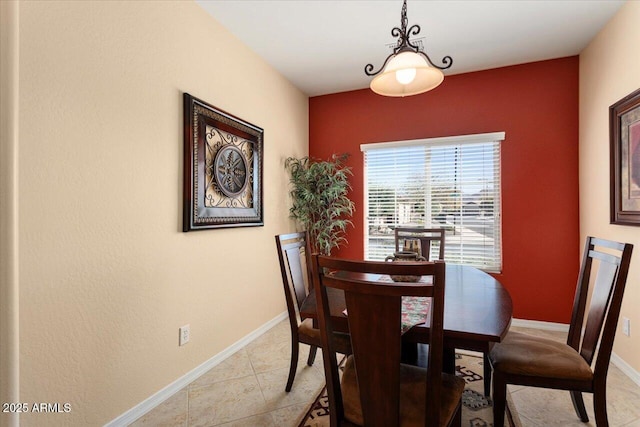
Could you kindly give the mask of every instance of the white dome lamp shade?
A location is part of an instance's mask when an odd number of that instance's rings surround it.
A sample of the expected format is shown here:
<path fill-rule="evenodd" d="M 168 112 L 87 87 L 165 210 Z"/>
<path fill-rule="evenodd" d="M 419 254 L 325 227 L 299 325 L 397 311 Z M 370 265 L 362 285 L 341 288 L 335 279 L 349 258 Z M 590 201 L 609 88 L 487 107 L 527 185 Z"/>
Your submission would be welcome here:
<path fill-rule="evenodd" d="M 425 58 L 419 54 L 412 52 L 403 52 L 396 55 L 389 61 L 387 65 L 371 82 L 370 87 L 372 91 L 380 95 L 394 97 L 399 97 L 415 95 L 426 92 L 435 88 L 443 82 L 444 78 L 444 74 L 440 69 L 430 66 Z"/>
<path fill-rule="evenodd" d="M 420 26 L 414 25 L 407 30 L 406 0 L 404 0 L 401 17 L 402 28 L 395 27 L 392 31 L 393 36 L 398 36 L 398 43 L 392 54 L 386 60 L 380 70 L 373 72 L 373 64 L 368 64 L 365 68 L 365 73 L 369 76 L 375 76 L 371 82 L 370 87 L 372 91 L 383 96 L 400 97 L 415 95 L 426 92 L 435 88 L 443 82 L 445 76 L 441 70 L 448 69 L 453 64 L 450 56 L 443 57 L 443 66 L 434 65 L 428 56 L 409 40 L 409 35 L 417 35 L 420 31 Z"/>

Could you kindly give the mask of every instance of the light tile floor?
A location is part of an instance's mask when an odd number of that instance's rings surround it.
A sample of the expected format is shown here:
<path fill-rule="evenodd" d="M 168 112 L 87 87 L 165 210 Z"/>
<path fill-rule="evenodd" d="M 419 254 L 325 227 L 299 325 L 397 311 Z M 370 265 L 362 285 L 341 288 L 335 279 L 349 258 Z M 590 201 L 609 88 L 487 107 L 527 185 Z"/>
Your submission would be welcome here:
<path fill-rule="evenodd" d="M 285 320 L 217 366 L 131 425 L 135 427 L 149 426 L 256 427 L 296 427 L 310 404 L 314 400 L 324 383 L 322 356 L 318 353 L 314 366 L 307 367 L 308 346 L 301 344 L 297 375 L 291 393 L 284 392 L 288 371 L 290 352 L 290 338 L 288 324 Z M 568 393 L 552 390 L 509 386 L 514 404 L 524 427 L 595 427 L 595 422 L 583 423 L 576 416 Z M 608 377 L 608 396 L 609 420 L 611 427 L 640 427 L 640 388 L 616 367 L 611 366 Z M 566 335 L 561 333 L 513 327 L 514 330 L 545 336 L 563 341 Z M 593 420 L 592 399 L 591 394 L 585 394 L 585 403 L 591 420 Z"/>

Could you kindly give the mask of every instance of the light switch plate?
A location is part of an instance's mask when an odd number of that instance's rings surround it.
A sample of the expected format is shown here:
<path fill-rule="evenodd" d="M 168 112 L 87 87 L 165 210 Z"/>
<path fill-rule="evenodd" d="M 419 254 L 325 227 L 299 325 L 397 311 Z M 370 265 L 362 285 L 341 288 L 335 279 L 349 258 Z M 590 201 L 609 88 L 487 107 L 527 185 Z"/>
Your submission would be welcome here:
<path fill-rule="evenodd" d="M 623 334 L 627 336 L 630 336 L 630 319 L 623 317 L 623 324 L 622 326 Z"/>
<path fill-rule="evenodd" d="M 188 324 L 179 328 L 179 346 L 182 346 L 189 342 L 190 338 L 190 325 Z"/>

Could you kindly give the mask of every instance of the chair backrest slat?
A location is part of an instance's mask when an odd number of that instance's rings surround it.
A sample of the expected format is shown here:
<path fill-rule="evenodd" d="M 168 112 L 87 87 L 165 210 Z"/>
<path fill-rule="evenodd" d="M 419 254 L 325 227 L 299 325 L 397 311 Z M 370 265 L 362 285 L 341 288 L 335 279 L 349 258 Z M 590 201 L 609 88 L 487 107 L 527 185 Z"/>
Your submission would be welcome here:
<path fill-rule="evenodd" d="M 621 249 L 620 262 L 614 281 L 614 287 L 607 312 L 598 350 L 598 354 L 594 371 L 594 381 L 603 387 L 605 382 L 614 340 L 628 274 L 633 248 L 633 244 L 619 244 Z"/>
<path fill-rule="evenodd" d="M 398 227 L 394 230 L 395 242 L 395 251 L 402 250 L 405 240 L 410 239 L 418 239 L 421 244 L 421 254 L 427 261 L 431 260 L 431 256 L 434 246 L 437 248 L 437 259 L 444 260 L 445 254 L 445 229 L 443 228 L 400 227 Z"/>
<path fill-rule="evenodd" d="M 598 247 L 603 247 L 616 250 L 617 251 L 623 251 L 626 245 L 626 244 L 614 241 L 593 237 L 589 237 L 592 245 Z"/>
<path fill-rule="evenodd" d="M 401 297 L 370 294 L 364 294 L 346 290 L 345 299 L 347 306 L 352 347 L 356 366 L 356 371 L 365 425 L 377 425 L 392 426 L 399 421 L 400 402 L 399 398 L 401 343 Z M 385 321 L 384 327 L 380 327 L 382 322 L 371 322 L 373 312 L 378 319 Z M 380 399 L 380 390 L 385 390 L 385 399 Z M 384 350 L 374 348 L 375 344 L 381 345 Z M 378 425 L 376 421 L 385 423 Z"/>
<path fill-rule="evenodd" d="M 309 292 L 310 280 L 308 276 L 308 239 L 306 231 L 295 233 L 276 235 L 275 237 L 284 289 L 290 320 L 298 324 L 300 320 L 299 308 Z"/>
<path fill-rule="evenodd" d="M 591 364 L 599 341 L 607 310 L 611 298 L 615 276 L 617 272 L 617 264 L 605 262 L 601 262 L 595 277 L 589 310 L 586 321 L 580 353 L 586 361 Z"/>
<path fill-rule="evenodd" d="M 616 265 L 616 266 L 620 265 L 621 260 L 620 257 L 615 256 L 607 253 L 601 252 L 594 250 L 589 251 L 589 256 L 594 259 L 598 259 L 605 262 Z"/>
<path fill-rule="evenodd" d="M 331 338 L 334 330 L 329 310 L 329 298 L 327 287 L 344 290 L 350 335 L 364 421 L 364 425 L 390 427 L 399 426 L 400 394 L 401 325 L 401 300 L 404 295 L 432 297 L 429 309 L 431 330 L 428 354 L 428 380 L 425 384 L 427 415 L 425 425 L 439 425 L 443 355 L 443 333 L 445 266 L 444 262 L 392 263 L 365 261 L 352 261 L 317 255 L 313 255 L 311 263 L 312 277 L 318 305 L 319 324 L 323 343 L 323 354 L 332 425 L 337 425 L 344 415 L 335 350 Z M 405 283 L 388 282 L 386 274 L 401 275 L 432 276 L 431 282 Z"/>
<path fill-rule="evenodd" d="M 633 245 L 620 243 L 599 238 L 587 237 L 576 292 L 572 317 L 567 343 L 579 352 L 587 363 L 591 364 L 596 359 L 594 374 L 596 381 L 600 380 L 604 381 L 610 358 L 629 266 Z M 590 285 L 592 290 L 590 301 L 588 295 Z M 595 248 L 606 248 L 605 252 Z M 587 301 L 589 305 L 587 312 Z"/>
<path fill-rule="evenodd" d="M 307 283 L 308 279 L 307 276 L 306 263 L 304 259 L 305 254 L 304 251 L 304 246 L 299 246 L 285 250 L 285 252 L 289 269 L 291 282 L 295 296 L 298 310 L 307 295 Z"/>

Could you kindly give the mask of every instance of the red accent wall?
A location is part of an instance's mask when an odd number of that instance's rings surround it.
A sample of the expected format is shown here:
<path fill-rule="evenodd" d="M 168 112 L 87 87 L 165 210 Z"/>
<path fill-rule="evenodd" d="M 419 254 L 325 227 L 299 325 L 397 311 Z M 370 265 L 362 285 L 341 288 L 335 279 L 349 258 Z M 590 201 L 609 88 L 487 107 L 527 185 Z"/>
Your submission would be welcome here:
<path fill-rule="evenodd" d="M 515 318 L 569 323 L 580 259 L 578 185 L 578 56 L 445 77 L 442 85 L 431 92 L 407 98 L 387 98 L 375 94 L 368 89 L 314 97 L 309 99 L 309 152 L 312 157 L 325 159 L 334 153 L 350 153 L 349 164 L 354 170 L 352 197 L 357 206 L 353 226 L 348 233 L 348 246 L 340 250 L 336 255 L 362 259 L 364 253 L 363 220 L 363 157 L 359 144 L 367 143 L 506 131 L 501 160 L 502 174 L 503 272 L 494 276 L 511 292 Z"/>

